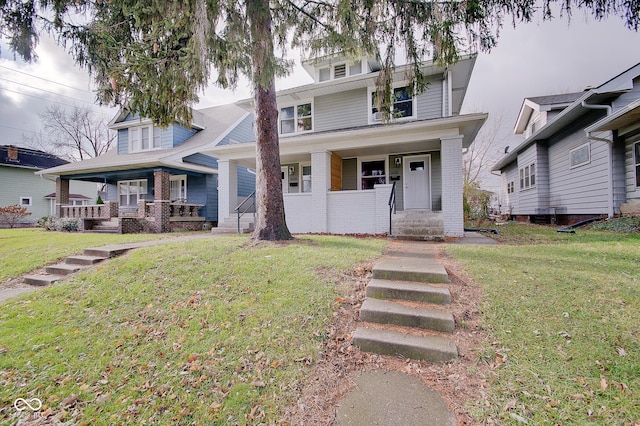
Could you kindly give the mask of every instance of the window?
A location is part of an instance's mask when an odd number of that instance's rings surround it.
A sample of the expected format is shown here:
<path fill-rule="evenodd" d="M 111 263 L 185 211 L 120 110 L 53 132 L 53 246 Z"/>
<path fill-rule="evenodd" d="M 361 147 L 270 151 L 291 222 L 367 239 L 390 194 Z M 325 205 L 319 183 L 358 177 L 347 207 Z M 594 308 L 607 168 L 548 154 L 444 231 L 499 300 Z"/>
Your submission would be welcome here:
<path fill-rule="evenodd" d="M 187 180 L 186 175 L 178 175 L 170 177 L 170 201 L 187 202 Z"/>
<path fill-rule="evenodd" d="M 118 190 L 120 205 L 122 207 L 130 207 L 137 206 L 138 201 L 144 199 L 147 192 L 147 179 L 141 180 L 122 181 L 118 182 Z"/>
<path fill-rule="evenodd" d="M 352 63 L 347 62 L 335 64 L 318 70 L 318 81 L 320 82 L 343 78 L 349 76 L 357 75 L 362 73 L 362 60 L 357 60 Z"/>
<path fill-rule="evenodd" d="M 161 148 L 161 129 L 150 125 L 146 126 L 142 126 L 129 128 L 129 152 L 135 152 L 144 151 Z"/>
<path fill-rule="evenodd" d="M 636 186 L 640 188 L 640 141 L 634 144 L 634 161 L 635 165 L 636 181 Z"/>
<path fill-rule="evenodd" d="M 519 170 L 520 186 L 520 190 L 528 189 L 532 187 L 535 187 L 536 183 L 536 173 L 535 162 L 529 165 L 520 169 Z"/>
<path fill-rule="evenodd" d="M 415 114 L 415 98 L 413 97 L 409 88 L 405 86 L 393 88 L 391 109 L 389 113 L 391 119 L 413 118 Z M 379 111 L 377 105 L 377 93 L 374 89 L 370 89 L 370 109 L 371 113 L 370 118 L 370 122 L 378 122 L 382 120 L 383 116 L 382 111 Z"/>
<path fill-rule="evenodd" d="M 32 197 L 20 197 L 20 206 L 23 207 L 28 207 L 32 206 Z"/>
<path fill-rule="evenodd" d="M 311 192 L 311 186 L 312 182 L 311 177 L 311 166 L 309 165 L 302 165 L 302 192 L 305 193 Z"/>
<path fill-rule="evenodd" d="M 361 162 L 361 184 L 360 186 L 362 190 L 374 189 L 374 185 L 379 184 L 386 184 L 386 174 L 385 159 L 380 160 L 364 161 Z"/>
<path fill-rule="evenodd" d="M 311 131 L 312 129 L 312 103 L 304 103 L 296 105 L 284 107 L 280 109 L 280 114 L 279 118 L 280 122 L 280 134 L 290 134 Z"/>
<path fill-rule="evenodd" d="M 512 181 L 507 183 L 507 193 L 510 194 L 515 192 L 515 188 L 514 181 Z"/>
<path fill-rule="evenodd" d="M 590 146 L 589 142 L 571 150 L 570 153 L 570 167 L 572 168 L 587 164 L 590 162 Z"/>

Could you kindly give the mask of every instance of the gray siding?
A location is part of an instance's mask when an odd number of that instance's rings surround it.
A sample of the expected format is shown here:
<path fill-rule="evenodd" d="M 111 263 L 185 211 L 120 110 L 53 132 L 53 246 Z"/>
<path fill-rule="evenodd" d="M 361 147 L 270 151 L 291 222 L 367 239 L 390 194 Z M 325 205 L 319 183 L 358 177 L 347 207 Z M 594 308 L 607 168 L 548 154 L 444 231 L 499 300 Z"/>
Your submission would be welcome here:
<path fill-rule="evenodd" d="M 256 179 L 256 174 L 243 167 L 238 167 L 238 197 L 246 197 L 255 191 Z"/>
<path fill-rule="evenodd" d="M 357 173 L 357 159 L 353 158 L 348 159 L 342 159 L 342 190 L 358 190 L 357 184 L 358 180 Z"/>
<path fill-rule="evenodd" d="M 626 202 L 625 177 L 625 145 L 623 140 L 616 140 L 612 146 L 612 160 L 613 166 L 612 168 L 614 213 L 616 214 L 620 213 L 620 205 Z"/>
<path fill-rule="evenodd" d="M 536 210 L 536 214 L 547 214 L 554 213 L 548 208 L 551 207 L 549 181 L 549 159 L 547 146 L 542 145 L 538 145 L 536 155 L 536 187 L 538 200 L 538 204 Z"/>
<path fill-rule="evenodd" d="M 443 80 L 435 80 L 430 82 L 426 91 L 416 97 L 417 107 L 418 119 L 422 120 L 427 119 L 442 118 L 442 88 Z"/>
<path fill-rule="evenodd" d="M 560 137 L 556 140 L 551 141 L 549 149 L 549 166 L 551 170 L 549 184 L 551 200 L 563 209 L 558 211 L 559 214 L 604 214 L 608 213 L 609 181 L 609 163 L 608 144 L 604 142 L 590 142 L 591 162 L 571 169 L 569 151 L 587 142 L 586 134 L 583 129 L 586 123 L 582 122 L 575 126 L 572 133 Z"/>
<path fill-rule="evenodd" d="M 315 132 L 345 128 L 363 126 L 368 124 L 368 110 L 367 89 L 361 89 L 336 93 L 324 96 L 319 96 L 314 99 L 313 126 Z"/>
<path fill-rule="evenodd" d="M 508 214 L 518 214 L 519 208 L 519 173 L 517 163 L 514 162 L 502 170 L 502 184 L 504 197 L 502 201 L 502 212 Z M 507 186 L 510 182 L 514 182 L 514 191 L 510 195 L 507 191 Z"/>
<path fill-rule="evenodd" d="M 403 164 L 397 165 L 395 163 L 395 158 L 399 157 L 402 158 L 402 156 L 398 156 L 392 155 L 387 158 L 388 163 L 389 167 L 389 176 L 391 177 L 395 176 L 400 178 L 395 181 L 396 185 L 395 192 L 396 202 L 396 206 L 397 210 L 404 210 L 403 189 L 403 182 L 404 178 L 403 173 Z M 393 182 L 390 177 L 387 183 L 393 184 L 394 180 Z"/>
<path fill-rule="evenodd" d="M 519 204 L 517 212 L 514 209 L 514 214 L 530 215 L 539 214 L 537 181 L 538 177 L 537 168 L 538 170 L 538 164 L 536 164 L 536 186 L 526 189 L 521 188 L 519 177 L 516 183 L 516 191 L 519 191 Z M 534 144 L 518 155 L 517 161 L 518 169 L 525 167 L 533 163 L 537 163 L 537 145 Z"/>
<path fill-rule="evenodd" d="M 623 93 L 617 98 L 612 102 L 613 113 L 614 112 L 624 107 L 628 104 L 640 98 L 640 77 L 633 80 L 633 87 L 630 91 Z"/>

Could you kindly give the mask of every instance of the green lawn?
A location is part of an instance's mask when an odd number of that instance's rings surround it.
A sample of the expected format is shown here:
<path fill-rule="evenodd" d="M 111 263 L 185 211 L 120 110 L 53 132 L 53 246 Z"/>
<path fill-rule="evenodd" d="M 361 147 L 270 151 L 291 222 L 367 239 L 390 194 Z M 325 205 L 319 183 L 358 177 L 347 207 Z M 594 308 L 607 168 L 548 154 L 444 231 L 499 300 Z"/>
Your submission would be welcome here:
<path fill-rule="evenodd" d="M 312 236 L 285 243 L 252 243 L 245 237 L 223 237 L 159 245 L 134 251 L 77 274 L 67 280 L 2 304 L 0 319 L 0 423 L 14 423 L 20 418 L 13 405 L 16 398 L 40 398 L 44 405 L 40 413 L 54 423 L 91 424 L 274 424 L 280 420 L 283 408 L 298 394 L 301 380 L 317 358 L 339 293 L 335 285 L 341 273 L 352 270 L 355 264 L 379 257 L 386 244 L 384 240 Z"/>
<path fill-rule="evenodd" d="M 489 401 L 473 401 L 471 409 L 480 421 L 489 418 L 500 424 L 576 424 L 637 425 L 640 420 L 640 235 L 577 229 L 576 235 L 558 234 L 554 228 L 514 224 L 499 228 L 501 244 L 494 246 L 448 246 L 446 250 L 455 257 L 483 290 L 483 325 L 489 334 L 489 343 L 478 350 L 480 362 L 489 363 L 493 369 Z"/>
<path fill-rule="evenodd" d="M 75 254 L 81 254 L 83 249 L 102 245 L 149 240 L 163 238 L 174 237 L 178 234 L 128 234 L 124 235 L 108 234 L 86 233 L 52 232 L 37 228 L 29 228 L 25 229 L 0 229 L 0 283 L 6 280 L 53 263 L 67 256 Z"/>

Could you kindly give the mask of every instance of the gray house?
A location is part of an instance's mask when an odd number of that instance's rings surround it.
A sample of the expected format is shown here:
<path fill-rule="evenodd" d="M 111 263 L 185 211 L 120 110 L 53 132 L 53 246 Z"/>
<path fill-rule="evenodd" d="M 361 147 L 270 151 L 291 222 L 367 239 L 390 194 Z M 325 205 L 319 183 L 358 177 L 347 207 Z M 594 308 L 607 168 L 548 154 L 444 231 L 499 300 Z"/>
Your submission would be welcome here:
<path fill-rule="evenodd" d="M 524 141 L 495 164 L 493 170 L 501 173 L 501 212 L 516 219 L 534 222 L 567 224 L 594 217 L 611 217 L 623 213 L 640 213 L 640 63 L 597 87 L 576 93 L 526 98 L 523 103 L 514 130 L 525 137 Z"/>

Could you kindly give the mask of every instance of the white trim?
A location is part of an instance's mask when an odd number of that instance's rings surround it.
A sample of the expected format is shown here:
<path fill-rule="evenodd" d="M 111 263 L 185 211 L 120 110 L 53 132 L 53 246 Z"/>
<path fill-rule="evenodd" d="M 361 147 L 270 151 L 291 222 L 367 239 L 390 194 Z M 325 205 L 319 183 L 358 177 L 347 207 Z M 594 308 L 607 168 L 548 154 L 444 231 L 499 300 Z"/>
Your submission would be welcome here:
<path fill-rule="evenodd" d="M 278 132 L 279 136 L 283 137 L 287 137 L 300 134 L 309 133 L 314 131 L 314 114 L 315 108 L 313 99 L 303 99 L 305 100 L 300 100 L 293 103 L 285 103 L 278 106 Z M 310 104 L 311 110 L 311 130 L 303 130 L 299 131 L 297 128 L 297 121 L 299 118 L 297 114 L 298 107 L 306 104 Z M 281 111 L 286 108 L 293 108 L 293 118 L 288 118 L 285 120 L 293 120 L 294 124 L 293 128 L 293 132 L 286 133 L 282 133 L 282 125 Z"/>
<path fill-rule="evenodd" d="M 572 169 L 580 167 L 591 163 L 591 156 L 590 143 L 586 142 L 574 148 L 569 151 L 569 161 L 570 169 Z M 587 150 L 587 160 L 576 164 L 572 164 L 572 157 L 573 153 L 580 150 L 585 148 L 586 146 Z"/>
<path fill-rule="evenodd" d="M 383 156 L 375 156 L 357 157 L 357 190 L 362 190 L 362 163 L 365 162 L 384 161 L 384 173 L 383 177 L 385 178 L 385 185 L 390 180 L 388 179 L 389 173 L 389 167 L 388 154 Z M 372 188 L 368 190 L 374 190 Z"/>
<path fill-rule="evenodd" d="M 128 153 L 133 153 L 153 151 L 162 149 L 162 129 L 151 124 L 149 125 L 144 125 L 132 126 L 127 129 L 127 135 L 128 139 L 127 143 L 128 147 Z M 144 128 L 148 129 L 148 148 L 144 149 L 142 146 L 142 132 Z M 132 133 L 137 133 L 137 147 L 134 147 L 132 141 Z M 159 132 L 159 142 L 158 146 L 155 146 L 156 131 Z"/>
<path fill-rule="evenodd" d="M 129 197 L 134 194 L 127 192 L 127 194 L 122 194 L 121 191 L 121 186 L 125 186 L 122 184 L 126 184 L 127 188 L 129 188 L 131 183 L 137 183 L 137 187 L 141 188 L 140 192 L 135 193 L 136 197 L 136 207 L 137 203 L 140 199 L 145 199 L 145 197 L 141 197 L 141 195 L 148 195 L 148 179 L 136 179 L 134 180 L 127 180 L 117 181 L 116 187 L 117 189 L 118 202 L 120 206 L 127 206 L 131 207 L 134 206 L 129 203 Z M 125 195 L 127 198 L 127 204 L 122 204 L 120 196 Z"/>
<path fill-rule="evenodd" d="M 640 183 L 640 178 L 639 174 L 638 169 L 640 166 L 640 158 L 636 158 L 636 150 L 640 148 L 640 140 L 635 141 L 635 143 L 632 139 L 631 143 L 632 147 L 633 173 L 634 173 L 634 184 L 635 188 L 640 188 L 640 185 L 637 184 Z M 640 157 L 640 155 L 637 156 Z"/>
<path fill-rule="evenodd" d="M 182 174 L 180 175 L 171 175 L 170 178 L 170 201 L 174 201 L 174 200 L 171 195 L 171 183 L 173 182 L 180 181 L 184 181 L 184 196 L 180 198 L 176 198 L 175 200 L 180 200 L 186 202 L 188 198 L 187 197 L 187 176 L 186 174 Z M 182 185 L 180 185 L 180 188 L 182 188 Z"/>
<path fill-rule="evenodd" d="M 375 106 L 373 104 L 373 96 L 377 90 L 375 86 L 370 86 L 367 90 L 367 102 L 368 108 L 367 112 L 368 120 L 368 124 L 378 124 L 382 123 L 381 113 L 372 111 Z M 415 93 L 411 94 L 412 114 L 411 116 L 400 117 L 396 118 L 390 117 L 390 122 L 398 122 L 416 120 L 418 116 L 417 105 L 417 97 Z M 399 88 L 408 88 L 407 81 L 400 81 L 392 83 L 392 91 Z M 391 114 L 393 114 L 393 103 L 391 103 L 392 109 Z"/>
<path fill-rule="evenodd" d="M 448 79 L 447 77 L 448 87 L 448 112 L 447 116 L 452 116 L 453 114 L 452 108 L 453 102 L 453 98 L 452 94 L 453 88 L 452 89 L 453 84 L 452 79 L 452 73 L 451 69 L 447 70 Z"/>

